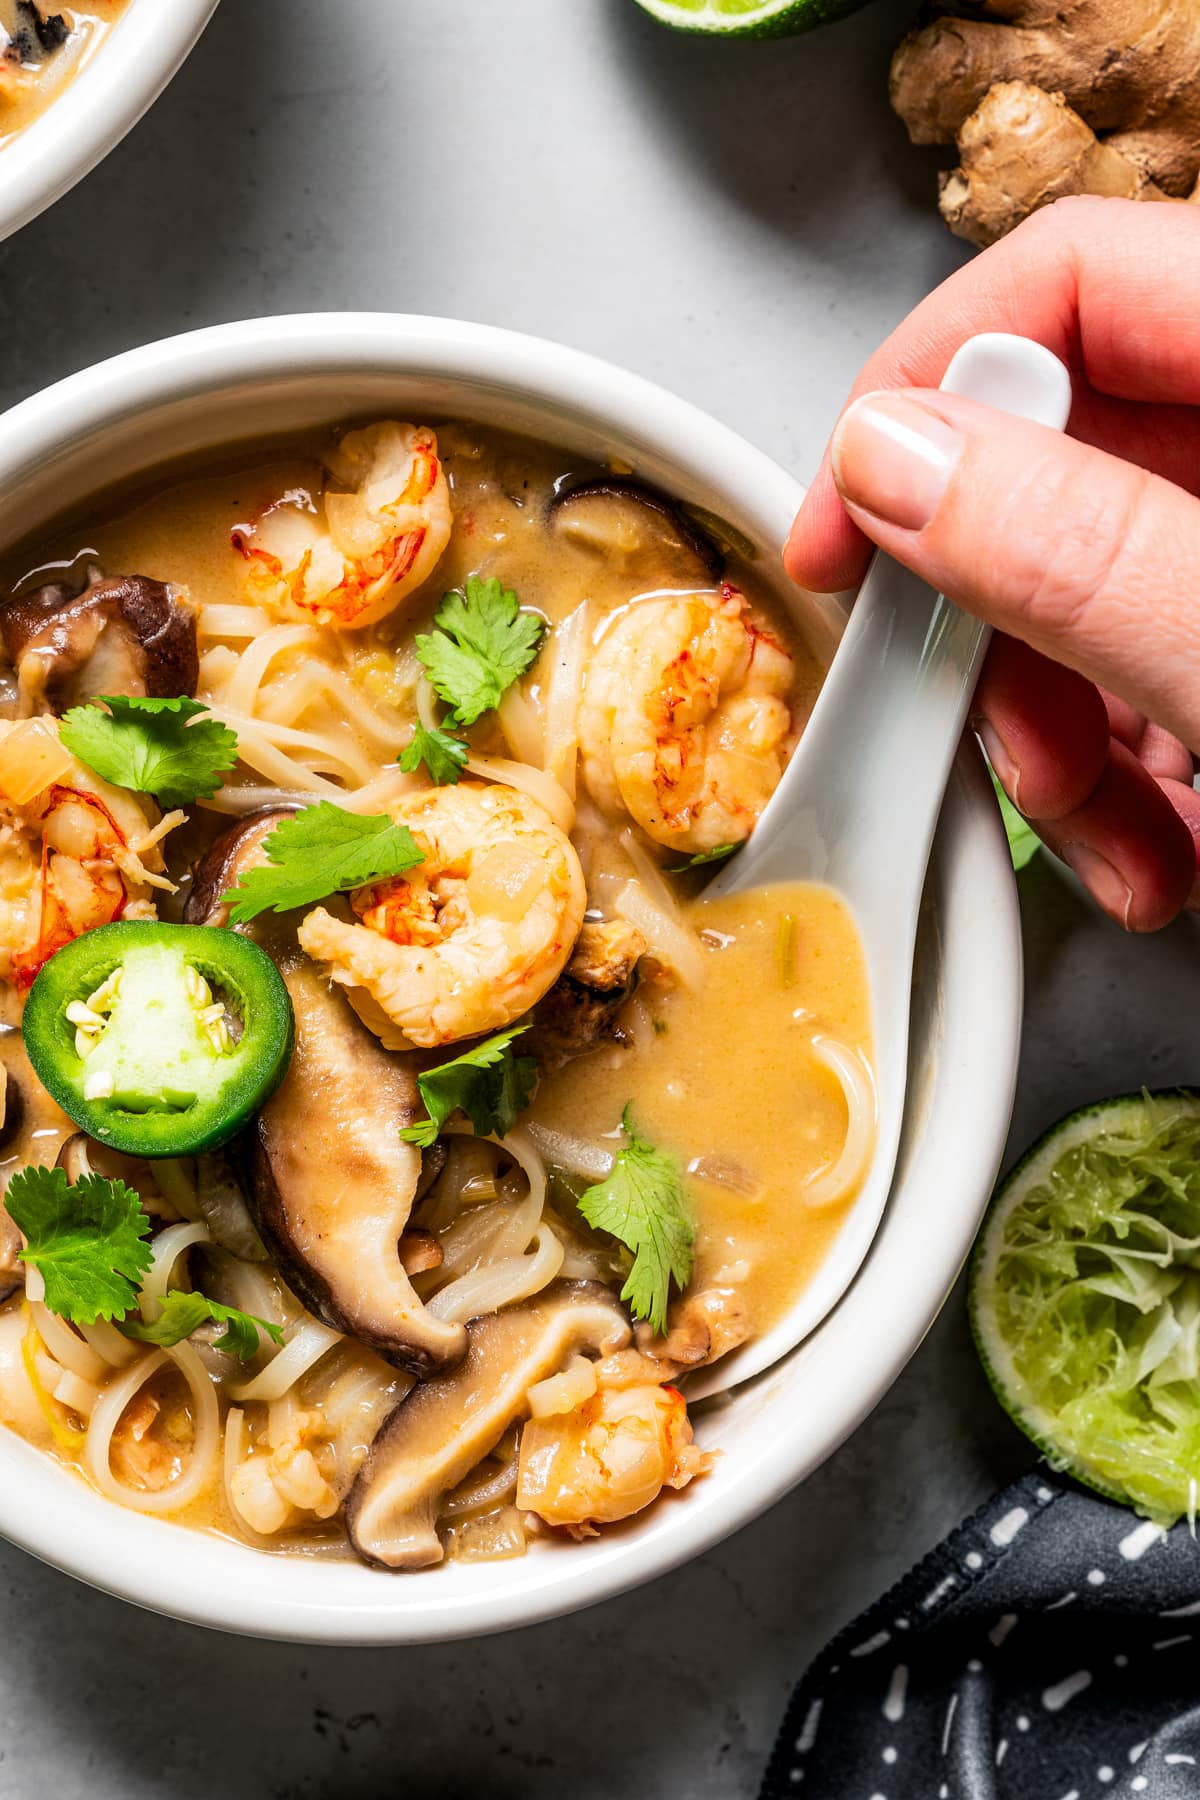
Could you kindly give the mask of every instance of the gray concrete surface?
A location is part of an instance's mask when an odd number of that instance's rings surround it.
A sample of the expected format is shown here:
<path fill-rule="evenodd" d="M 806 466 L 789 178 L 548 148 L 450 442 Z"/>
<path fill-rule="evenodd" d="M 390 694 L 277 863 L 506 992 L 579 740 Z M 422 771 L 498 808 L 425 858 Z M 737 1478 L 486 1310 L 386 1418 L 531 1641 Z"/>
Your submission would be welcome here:
<path fill-rule="evenodd" d="M 804 475 L 813 468 L 841 395 L 865 354 L 960 254 L 931 215 L 932 160 L 909 148 L 883 102 L 887 51 L 907 18 L 908 0 L 889 0 L 817 37 L 774 45 L 715 45 L 671 38 L 619 0 L 227 0 L 171 90 L 119 151 L 52 213 L 0 249 L 0 403 L 6 404 L 82 364 L 149 338 L 225 318 L 315 307 L 379 307 L 448 313 L 542 332 L 625 362 L 708 407 Z M 486 1795 L 491 1800 L 733 1800 L 753 1795 L 790 1684 L 824 1639 L 1029 1457 L 991 1400 L 973 1358 L 957 1293 L 916 1358 L 868 1423 L 807 1485 L 725 1546 L 647 1589 L 574 1618 L 479 1644 L 391 1653 L 331 1652 L 237 1642 L 146 1616 L 0 1547 L 0 1796 L 5 1800 L 364 1800 Z M 1108 1090 L 1197 1078 L 1200 1036 L 1188 1003 L 1196 946 L 1189 925 L 1151 941 L 1125 941 L 1052 872 L 1035 864 L 1021 880 L 1028 954 L 1025 1059 L 1011 1149 L 1067 1108 Z"/>

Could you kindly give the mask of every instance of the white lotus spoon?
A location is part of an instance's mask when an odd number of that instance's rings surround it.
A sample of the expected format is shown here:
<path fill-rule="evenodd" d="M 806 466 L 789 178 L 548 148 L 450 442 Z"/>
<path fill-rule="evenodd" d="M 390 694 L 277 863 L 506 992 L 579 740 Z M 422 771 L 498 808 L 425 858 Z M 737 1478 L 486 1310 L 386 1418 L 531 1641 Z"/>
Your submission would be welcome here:
<path fill-rule="evenodd" d="M 880 551 L 873 559 L 803 737 L 750 841 L 708 886 L 706 898 L 723 898 L 775 882 L 809 880 L 830 884 L 849 902 L 861 936 L 872 1002 L 878 1138 L 863 1186 L 820 1269 L 779 1324 L 688 1381 L 689 1396 L 719 1392 L 769 1367 L 811 1331 L 846 1289 L 867 1253 L 880 1221 L 895 1170 L 907 1084 L 910 1002 L 919 909 L 934 832 L 990 631 Z M 1029 339 L 988 333 L 967 341 L 951 361 L 941 388 L 1058 430 L 1065 426 L 1071 401 L 1070 375 L 1055 355 Z M 805 1229 L 803 1192 L 796 1199 L 796 1229 Z"/>

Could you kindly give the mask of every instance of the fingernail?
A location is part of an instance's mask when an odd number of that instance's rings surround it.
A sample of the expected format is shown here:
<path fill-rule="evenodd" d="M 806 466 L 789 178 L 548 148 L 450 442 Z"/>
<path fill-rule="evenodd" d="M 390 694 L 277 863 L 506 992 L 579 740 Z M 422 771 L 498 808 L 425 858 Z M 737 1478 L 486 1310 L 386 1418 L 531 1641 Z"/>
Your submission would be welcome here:
<path fill-rule="evenodd" d="M 1096 851 L 1084 844 L 1070 844 L 1061 848 L 1060 853 L 1063 859 L 1084 884 L 1104 910 L 1108 912 L 1127 927 L 1133 899 L 1132 889 L 1116 868 Z"/>
<path fill-rule="evenodd" d="M 1020 772 L 1003 743 L 989 722 L 981 719 L 975 722 L 975 728 L 995 774 L 1019 811 L 1021 810 L 1020 793 Z"/>
<path fill-rule="evenodd" d="M 841 498 L 902 529 L 919 530 L 930 522 L 965 446 L 961 434 L 910 393 L 890 392 L 865 395 L 853 403 L 840 420 L 831 445 L 831 463 Z"/>

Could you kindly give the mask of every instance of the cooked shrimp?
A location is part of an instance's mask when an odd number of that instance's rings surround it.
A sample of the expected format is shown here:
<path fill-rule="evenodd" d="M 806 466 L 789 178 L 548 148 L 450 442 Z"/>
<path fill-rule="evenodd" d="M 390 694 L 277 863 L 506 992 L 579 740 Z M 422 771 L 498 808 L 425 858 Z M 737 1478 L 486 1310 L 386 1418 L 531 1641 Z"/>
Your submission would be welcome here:
<path fill-rule="evenodd" d="M 793 674 L 792 658 L 768 632 L 753 621 L 744 597 L 726 582 L 718 592 L 646 600 L 630 606 L 604 635 L 588 670 L 580 723 L 584 778 L 595 799 L 611 813 L 626 811 L 651 838 L 678 851 L 699 852 L 746 839 L 779 781 L 788 752 L 792 726 L 788 696 Z"/>
<path fill-rule="evenodd" d="M 237 1511 L 253 1530 L 269 1536 L 303 1522 L 307 1514 L 324 1521 L 337 1512 L 340 1500 L 325 1473 L 331 1457 L 323 1435 L 323 1420 L 319 1410 L 299 1411 L 283 1441 L 266 1450 L 252 1453 L 237 1464 L 230 1478 L 230 1491 Z"/>
<path fill-rule="evenodd" d="M 332 979 L 352 989 L 364 989 L 374 1005 L 359 1009 L 369 1025 L 380 1011 L 410 1045 L 432 1047 L 500 1029 L 529 1010 L 560 975 L 581 928 L 586 902 L 582 871 L 573 845 L 537 802 L 511 787 L 466 782 L 402 796 L 389 809 L 393 820 L 409 828 L 425 860 L 408 874 L 355 891 L 350 902 L 361 923 L 348 923 L 317 907 L 299 927 L 299 944 L 310 957 L 328 965 Z"/>
<path fill-rule="evenodd" d="M 448 487 L 432 430 L 393 422 L 382 422 L 348 434 L 326 460 L 334 482 L 315 500 L 305 491 L 290 491 L 268 507 L 253 525 L 236 528 L 230 541 L 245 559 L 244 582 L 249 600 L 286 619 L 356 630 L 382 619 L 429 577 L 446 547 L 453 526 Z"/>
<path fill-rule="evenodd" d="M 676 1389 L 658 1384 L 600 1389 L 572 1410 L 530 1421 L 523 1427 L 519 1453 L 517 1505 L 549 1522 L 583 1536 L 589 1526 L 616 1522 L 652 1504 L 664 1487 L 683 1488 L 707 1466 L 703 1453 L 694 1445 L 684 1399 Z"/>
<path fill-rule="evenodd" d="M 161 835 L 184 816 L 180 812 L 160 821 L 152 800 L 112 786 L 71 756 L 58 738 L 56 721 L 46 718 L 0 725 L 0 978 L 20 989 L 29 987 L 42 964 L 61 947 L 86 931 L 121 918 L 155 918 L 151 890 L 172 885 L 162 876 Z"/>

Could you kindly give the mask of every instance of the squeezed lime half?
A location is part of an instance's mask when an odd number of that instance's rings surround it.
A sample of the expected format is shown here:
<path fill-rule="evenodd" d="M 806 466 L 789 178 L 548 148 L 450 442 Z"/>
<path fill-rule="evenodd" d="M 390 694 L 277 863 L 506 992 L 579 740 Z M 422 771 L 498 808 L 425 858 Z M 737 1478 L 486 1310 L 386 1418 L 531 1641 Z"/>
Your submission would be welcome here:
<path fill-rule="evenodd" d="M 636 0 L 644 10 L 673 29 L 745 37 L 774 37 L 796 35 L 830 22 L 858 9 L 866 0 Z"/>
<path fill-rule="evenodd" d="M 1107 1100 L 1067 1117 L 1035 1144 L 996 1192 L 972 1256 L 969 1283 L 972 1328 L 984 1367 L 1001 1403 L 1053 1465 L 1163 1525 L 1200 1512 L 1200 1091 L 1172 1090 Z"/>

